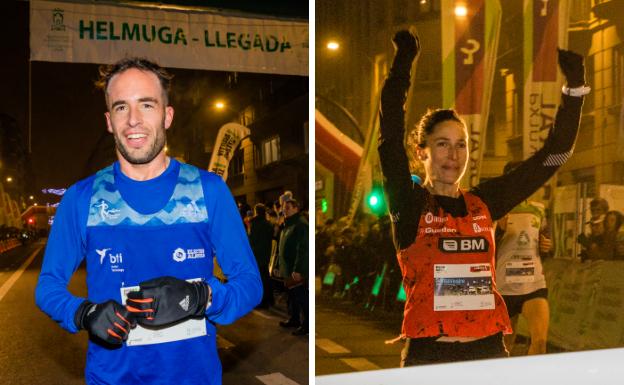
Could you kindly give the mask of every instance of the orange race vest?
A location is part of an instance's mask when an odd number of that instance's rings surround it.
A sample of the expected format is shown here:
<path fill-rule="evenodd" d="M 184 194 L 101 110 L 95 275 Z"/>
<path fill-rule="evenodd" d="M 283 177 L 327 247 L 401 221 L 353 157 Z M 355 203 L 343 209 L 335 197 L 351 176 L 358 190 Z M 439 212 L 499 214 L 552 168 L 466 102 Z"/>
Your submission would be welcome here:
<path fill-rule="evenodd" d="M 495 285 L 495 257 L 494 228 L 489 210 L 480 198 L 468 192 L 462 192 L 467 208 L 467 216 L 458 218 L 453 217 L 436 204 L 432 195 L 427 193 L 428 202 L 420 218 L 417 237 L 414 243 L 396 254 L 402 271 L 406 300 L 402 330 L 402 336 L 413 338 L 440 336 L 463 337 L 486 337 L 500 332 L 511 333 L 510 322 L 505 304 Z"/>

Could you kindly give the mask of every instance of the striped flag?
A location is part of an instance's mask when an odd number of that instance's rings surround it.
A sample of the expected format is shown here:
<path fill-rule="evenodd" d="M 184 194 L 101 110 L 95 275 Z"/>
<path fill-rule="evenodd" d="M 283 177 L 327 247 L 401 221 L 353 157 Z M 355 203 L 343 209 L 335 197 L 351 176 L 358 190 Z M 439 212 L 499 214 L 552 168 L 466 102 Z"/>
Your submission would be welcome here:
<path fill-rule="evenodd" d="M 524 88 L 523 113 L 523 157 L 526 159 L 542 147 L 549 130 L 552 125 L 561 94 L 562 76 L 558 71 L 557 54 L 557 47 L 567 47 L 567 34 L 569 7 L 567 0 L 524 0 L 523 4 L 524 36 L 523 68 Z"/>
<path fill-rule="evenodd" d="M 500 0 L 442 0 L 441 14 L 442 20 L 443 102 L 443 108 L 455 108 L 467 125 L 469 137 L 469 159 L 468 168 L 461 185 L 472 187 L 478 184 L 480 176 L 480 165 L 483 157 L 485 134 L 487 122 L 500 28 L 501 12 Z"/>

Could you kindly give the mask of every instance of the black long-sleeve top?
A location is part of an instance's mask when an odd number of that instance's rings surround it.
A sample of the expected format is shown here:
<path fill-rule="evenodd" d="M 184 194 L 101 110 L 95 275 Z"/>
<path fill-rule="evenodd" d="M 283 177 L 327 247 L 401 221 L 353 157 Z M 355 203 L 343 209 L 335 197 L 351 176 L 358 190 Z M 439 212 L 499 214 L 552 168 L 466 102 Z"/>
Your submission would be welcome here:
<path fill-rule="evenodd" d="M 407 155 L 403 145 L 404 131 L 404 106 L 410 83 L 409 64 L 402 58 L 397 56 L 382 90 L 381 98 L 379 152 L 385 187 L 393 229 L 394 244 L 397 250 L 405 249 L 415 241 L 420 217 L 425 205 L 429 192 L 424 188 L 412 182 Z M 511 172 L 489 180 L 472 188 L 470 192 L 478 196 L 487 206 L 494 221 L 499 219 L 541 187 L 572 154 L 579 126 L 583 98 L 562 95 L 562 100 L 556 114 L 555 120 L 543 147 Z M 462 196 L 456 198 L 438 195 L 433 195 L 436 203 L 453 216 L 458 217 L 467 215 L 465 202 Z"/>

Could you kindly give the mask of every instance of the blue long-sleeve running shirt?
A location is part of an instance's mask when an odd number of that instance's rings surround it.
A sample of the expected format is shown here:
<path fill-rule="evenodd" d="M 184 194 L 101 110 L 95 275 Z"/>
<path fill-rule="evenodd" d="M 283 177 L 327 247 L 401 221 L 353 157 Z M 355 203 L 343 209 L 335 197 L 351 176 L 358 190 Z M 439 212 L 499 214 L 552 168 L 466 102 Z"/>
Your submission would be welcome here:
<path fill-rule="evenodd" d="M 46 248 L 42 269 L 35 294 L 37 305 L 63 328 L 73 333 L 78 332 L 73 316 L 84 299 L 74 296 L 67 289 L 69 280 L 82 261 L 86 258 L 88 299 L 96 304 L 112 299 L 122 303 L 122 294 L 146 280 L 163 276 L 172 276 L 182 279 L 204 279 L 212 288 L 212 302 L 206 312 L 206 319 L 187 327 L 183 332 L 165 329 L 146 337 L 139 337 L 139 332 L 131 331 L 128 342 L 117 349 L 110 349 L 90 340 L 84 377 L 88 384 L 221 384 L 221 366 L 217 355 L 215 323 L 228 324 L 249 312 L 261 299 L 262 287 L 257 266 L 232 195 L 219 176 L 171 159 L 169 166 L 161 176 L 145 181 L 135 181 L 124 175 L 116 163 L 77 183 L 68 189 L 58 208 Z M 214 255 L 228 280 L 225 284 L 212 276 Z"/>

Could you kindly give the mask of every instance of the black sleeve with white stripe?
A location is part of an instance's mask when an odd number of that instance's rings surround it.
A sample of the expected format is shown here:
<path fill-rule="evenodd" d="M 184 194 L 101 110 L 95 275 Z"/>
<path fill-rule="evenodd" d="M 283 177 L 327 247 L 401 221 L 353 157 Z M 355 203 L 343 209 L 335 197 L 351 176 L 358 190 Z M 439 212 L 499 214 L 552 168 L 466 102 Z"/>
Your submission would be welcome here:
<path fill-rule="evenodd" d="M 389 214 L 392 222 L 394 246 L 398 250 L 408 247 L 414 240 L 416 235 L 421 212 L 424 205 L 424 189 L 412 182 L 409 167 L 409 163 L 403 142 L 405 130 L 405 113 L 404 106 L 410 85 L 410 74 L 411 62 L 397 53 L 389 75 L 384 83 L 381 94 L 380 123 L 380 134 L 378 142 L 378 149 L 381 167 L 384 178 L 384 188 L 389 208 Z"/>
<path fill-rule="evenodd" d="M 480 184 L 473 189 L 473 193 L 479 196 L 489 208 L 493 219 L 497 220 L 501 218 L 513 208 L 534 193 L 553 176 L 560 166 L 564 164 L 572 154 L 579 127 L 583 98 L 563 95 L 562 100 L 557 112 L 554 123 L 542 148 L 509 173 L 489 180 Z"/>

